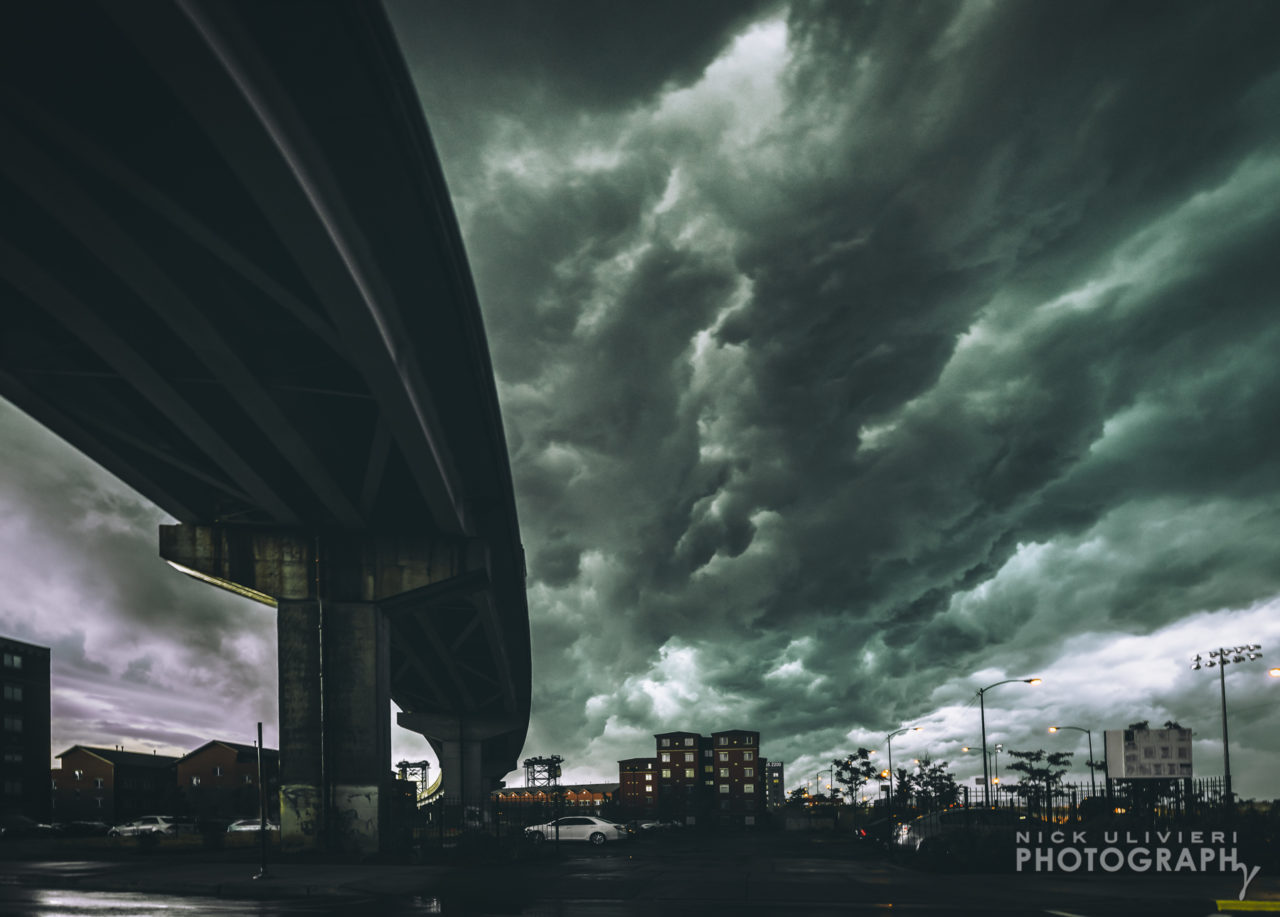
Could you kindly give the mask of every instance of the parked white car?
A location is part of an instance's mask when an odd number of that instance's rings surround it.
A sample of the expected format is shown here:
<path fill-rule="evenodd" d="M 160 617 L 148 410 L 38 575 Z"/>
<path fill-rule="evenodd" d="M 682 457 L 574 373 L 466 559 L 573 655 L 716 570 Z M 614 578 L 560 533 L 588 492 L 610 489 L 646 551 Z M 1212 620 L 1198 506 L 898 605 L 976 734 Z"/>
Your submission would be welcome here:
<path fill-rule="evenodd" d="M 261 821 L 257 818 L 241 819 L 234 822 L 229 825 L 226 830 L 228 833 L 251 832 L 257 832 L 261 830 Z M 267 831 L 280 831 L 280 825 L 268 821 L 266 827 Z"/>
<path fill-rule="evenodd" d="M 624 826 L 601 818 L 590 816 L 565 816 L 548 823 L 525 827 L 525 837 L 536 843 L 555 840 L 558 832 L 560 841 L 586 841 L 598 846 L 608 841 L 626 840 L 629 836 L 629 832 Z"/>
<path fill-rule="evenodd" d="M 169 816 L 147 815 L 126 823 L 114 826 L 108 830 L 107 835 L 113 837 L 126 837 L 147 834 L 157 834 L 167 836 L 172 836 L 181 832 L 182 828 L 176 818 Z"/>

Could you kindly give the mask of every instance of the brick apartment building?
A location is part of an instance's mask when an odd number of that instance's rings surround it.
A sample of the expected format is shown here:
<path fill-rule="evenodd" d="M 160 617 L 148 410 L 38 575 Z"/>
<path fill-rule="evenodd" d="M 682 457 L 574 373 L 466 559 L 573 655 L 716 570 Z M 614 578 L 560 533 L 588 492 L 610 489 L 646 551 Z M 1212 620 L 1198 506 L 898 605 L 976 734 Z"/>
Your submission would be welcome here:
<path fill-rule="evenodd" d="M 176 812 L 179 801 L 175 779 L 176 757 L 77 745 L 57 755 L 62 767 L 50 771 L 53 818 L 61 822 L 82 820 L 118 823 L 145 814 L 163 814 Z"/>
<path fill-rule="evenodd" d="M 658 758 L 633 758 L 619 761 L 619 790 L 616 798 L 619 804 L 624 810 L 641 815 L 651 815 L 656 813 L 658 800 L 657 779 Z"/>
<path fill-rule="evenodd" d="M 259 814 L 258 752 L 257 746 L 214 740 L 176 760 L 176 784 L 182 799 L 182 812 L 202 817 L 243 818 Z M 266 781 L 268 816 L 272 821 L 278 821 L 279 803 L 278 781 L 279 755 L 277 750 L 264 748 L 262 765 Z"/>
<path fill-rule="evenodd" d="M 0 779 L 3 791 L 0 795 L 0 814 L 22 815 L 44 823 L 50 819 L 50 797 L 46 791 L 50 744 L 50 649 L 0 636 L 0 703 L 2 707 L 3 727 L 0 731 Z"/>
<path fill-rule="evenodd" d="M 745 730 L 727 730 L 704 736 L 698 733 L 680 731 L 655 735 L 655 758 L 632 758 L 619 761 L 619 803 L 624 812 L 633 817 L 651 815 L 678 820 L 686 824 L 754 825 L 767 805 L 765 774 L 767 762 L 760 757 L 759 733 Z"/>

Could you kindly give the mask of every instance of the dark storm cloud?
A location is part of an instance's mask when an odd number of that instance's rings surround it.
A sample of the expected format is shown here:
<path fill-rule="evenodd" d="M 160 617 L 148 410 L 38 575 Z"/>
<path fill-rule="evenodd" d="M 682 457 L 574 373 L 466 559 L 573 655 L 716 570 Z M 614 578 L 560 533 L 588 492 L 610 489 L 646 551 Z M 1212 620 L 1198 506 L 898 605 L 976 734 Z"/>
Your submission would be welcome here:
<path fill-rule="evenodd" d="M 275 685 L 273 612 L 186 579 L 158 559 L 157 526 L 168 519 L 159 511 L 13 408 L 0 410 L 0 461 L 8 471 L 0 479 L 0 545 L 6 558 L 6 588 L 0 595 L 0 617 L 5 633 L 51 648 L 55 744 L 114 744 L 136 740 L 161 748 L 175 736 L 201 732 L 207 738 L 227 732 L 229 712 L 246 708 L 273 722 Z M 244 723 L 235 723 L 241 735 L 247 734 Z"/>
<path fill-rule="evenodd" d="M 1154 633 L 1202 609 L 1245 608 L 1280 591 L 1265 549 L 1280 509 L 1276 453 L 1275 258 L 1280 232 L 1276 106 L 1280 101 L 1280 9 L 1267 5 L 830 4 L 757 8 L 755 25 L 722 17 L 694 26 L 679 61 L 609 54 L 615 25 L 576 20 L 599 41 L 552 26 L 525 34 L 486 12 L 432 27 L 408 5 L 394 9 L 460 211 L 499 378 L 530 567 L 535 651 L 535 743 L 592 757 L 592 767 L 651 747 L 648 734 L 670 728 L 758 727 L 781 756 L 831 744 L 853 728 L 888 729 L 931 703 L 918 686 L 985 669 L 1052 664 L 1062 631 Z M 513 49 L 481 63 L 454 34 L 485 34 L 488 47 Z M 582 84 L 607 56 L 609 87 Z"/>

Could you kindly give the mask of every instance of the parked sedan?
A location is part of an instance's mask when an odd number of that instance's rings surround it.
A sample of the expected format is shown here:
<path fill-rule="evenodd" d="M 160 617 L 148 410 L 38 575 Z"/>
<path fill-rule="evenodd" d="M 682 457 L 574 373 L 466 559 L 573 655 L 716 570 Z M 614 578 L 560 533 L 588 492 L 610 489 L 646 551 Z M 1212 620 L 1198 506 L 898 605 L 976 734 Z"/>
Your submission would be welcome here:
<path fill-rule="evenodd" d="M 607 841 L 626 840 L 629 836 L 628 830 L 622 825 L 601 818 L 590 816 L 565 816 L 548 823 L 525 827 L 525 837 L 535 843 L 539 843 L 549 840 L 555 840 L 558 832 L 560 841 L 588 841 L 597 847 Z"/>
<path fill-rule="evenodd" d="M 257 832 L 261 830 L 261 821 L 257 818 L 243 819 L 232 822 L 226 829 L 227 833 L 253 832 Z M 280 827 L 277 823 L 267 822 L 266 829 L 269 831 L 279 831 Z"/>
<path fill-rule="evenodd" d="M 106 833 L 111 837 L 126 837 L 150 834 L 173 836 L 183 831 L 176 818 L 169 816 L 147 815 L 129 822 L 114 826 Z"/>

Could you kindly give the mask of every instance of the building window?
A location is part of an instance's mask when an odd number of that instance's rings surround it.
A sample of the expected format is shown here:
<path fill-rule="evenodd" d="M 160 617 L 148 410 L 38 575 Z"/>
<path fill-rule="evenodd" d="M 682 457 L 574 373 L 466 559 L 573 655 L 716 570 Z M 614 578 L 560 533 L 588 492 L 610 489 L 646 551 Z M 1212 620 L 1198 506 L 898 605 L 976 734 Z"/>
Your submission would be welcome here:
<path fill-rule="evenodd" d="M 197 775 L 193 775 L 190 780 L 192 786 L 199 786 L 201 782 L 201 778 Z"/>
<path fill-rule="evenodd" d="M 73 772 L 74 778 L 77 781 L 82 780 L 84 771 L 78 769 Z"/>
<path fill-rule="evenodd" d="M 754 768 L 748 767 L 744 769 L 744 777 L 754 777 Z"/>
<path fill-rule="evenodd" d="M 223 768 L 220 766 L 215 766 L 213 769 L 213 775 L 216 777 L 223 777 Z"/>
<path fill-rule="evenodd" d="M 5 795 L 11 795 L 18 796 L 22 795 L 22 785 L 21 781 L 15 780 L 5 780 L 4 785 Z"/>
<path fill-rule="evenodd" d="M 668 767 L 661 770 L 661 775 L 664 779 L 671 777 L 671 771 Z"/>
<path fill-rule="evenodd" d="M 729 786 L 726 784 L 720 784 L 719 789 L 720 794 L 727 794 L 729 791 Z"/>
<path fill-rule="evenodd" d="M 5 684 L 3 691 L 4 700 L 19 701 L 23 700 L 23 691 L 22 686 Z"/>
<path fill-rule="evenodd" d="M 653 777 L 654 776 L 650 773 L 646 773 L 644 776 L 646 781 L 652 781 Z"/>
<path fill-rule="evenodd" d="M 715 768 L 711 765 L 704 765 L 704 772 L 709 774 L 714 773 Z"/>
<path fill-rule="evenodd" d="M 253 779 L 251 775 L 246 774 L 243 778 L 244 784 L 249 785 L 253 783 Z"/>
<path fill-rule="evenodd" d="M 753 761 L 753 753 L 750 751 L 743 751 L 743 761 Z"/>
<path fill-rule="evenodd" d="M 100 809 L 104 808 L 104 801 L 102 797 L 95 797 L 96 808 Z"/>
<path fill-rule="evenodd" d="M 51 789 L 57 790 L 57 780 L 55 779 L 51 779 Z"/>
<path fill-rule="evenodd" d="M 684 746 L 693 746 L 693 737 L 684 737 Z"/>
<path fill-rule="evenodd" d="M 669 763 L 671 760 L 671 754 L 668 752 L 663 752 L 660 756 L 660 760 L 664 763 Z"/>
<path fill-rule="evenodd" d="M 719 769 L 719 776 L 722 778 L 729 778 L 729 769 L 723 767 Z"/>
<path fill-rule="evenodd" d="M 22 763 L 24 759 L 22 751 L 10 750 L 4 752 L 3 759 L 4 763 Z"/>
<path fill-rule="evenodd" d="M 726 762 L 729 760 L 729 756 L 727 752 L 719 752 L 719 760 L 722 762 Z"/>
<path fill-rule="evenodd" d="M 96 777 L 93 781 L 94 788 L 101 789 L 104 787 L 104 778 L 100 777 Z"/>
<path fill-rule="evenodd" d="M 724 736 L 719 736 L 721 737 L 717 737 L 717 744 L 723 746 L 728 744 L 728 738 Z"/>
<path fill-rule="evenodd" d="M 672 741 L 668 738 L 664 738 L 660 740 L 661 747 L 669 747 Z"/>
<path fill-rule="evenodd" d="M 755 785 L 752 783 L 748 783 L 743 785 L 743 791 L 746 793 L 755 793 Z"/>
<path fill-rule="evenodd" d="M 653 789 L 652 785 L 646 785 L 645 788 L 645 792 L 648 793 L 652 793 Z"/>
<path fill-rule="evenodd" d="M 686 763 L 694 761 L 694 754 L 691 752 L 685 752 L 684 759 Z"/>
<path fill-rule="evenodd" d="M 687 778 L 693 778 L 695 775 L 695 771 L 691 768 L 686 768 L 683 775 Z"/>
<path fill-rule="evenodd" d="M 3 653 L 3 665 L 8 668 L 21 669 L 22 667 L 22 656 L 10 653 Z"/>
<path fill-rule="evenodd" d="M 5 730 L 15 732 L 23 732 L 23 722 L 21 717 L 17 716 L 5 716 L 4 721 L 4 726 Z"/>

